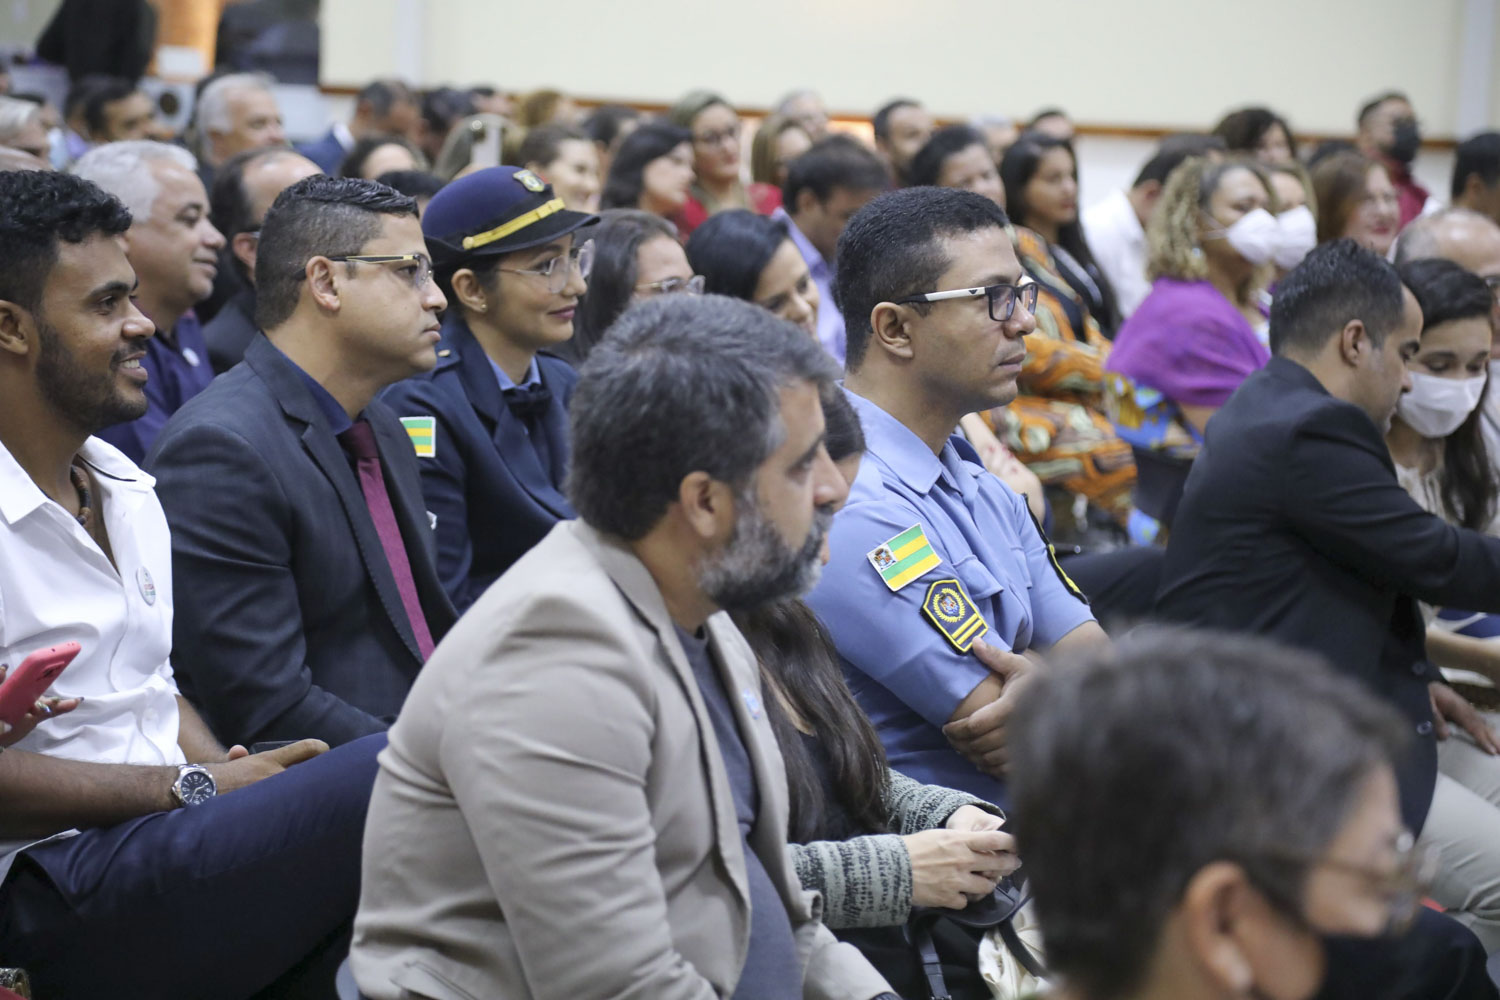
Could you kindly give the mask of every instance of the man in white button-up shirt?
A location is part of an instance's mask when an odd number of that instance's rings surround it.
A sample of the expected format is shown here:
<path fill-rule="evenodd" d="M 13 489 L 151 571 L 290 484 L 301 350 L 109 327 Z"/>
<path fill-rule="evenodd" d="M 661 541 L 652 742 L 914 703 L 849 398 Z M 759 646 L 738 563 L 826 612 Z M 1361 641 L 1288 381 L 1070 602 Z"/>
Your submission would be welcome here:
<path fill-rule="evenodd" d="M 37 649 L 75 640 L 83 649 L 47 693 L 75 710 L 0 736 L 0 826 L 0 958 L 28 969 L 42 996 L 122 995 L 148 985 L 152 996 L 246 997 L 268 987 L 279 997 L 330 984 L 357 897 L 359 838 L 381 736 L 325 755 L 326 745 L 310 740 L 251 755 L 242 746 L 224 750 L 176 688 L 170 661 L 173 595 L 169 532 L 150 477 L 93 433 L 145 411 L 145 374 L 139 363 L 154 327 L 131 302 L 135 279 L 118 237 L 131 223 L 121 203 L 80 178 L 50 173 L 0 172 L 0 527 L 0 663 L 14 667 Z M 227 932 L 230 926 L 258 927 L 254 948 Z"/>

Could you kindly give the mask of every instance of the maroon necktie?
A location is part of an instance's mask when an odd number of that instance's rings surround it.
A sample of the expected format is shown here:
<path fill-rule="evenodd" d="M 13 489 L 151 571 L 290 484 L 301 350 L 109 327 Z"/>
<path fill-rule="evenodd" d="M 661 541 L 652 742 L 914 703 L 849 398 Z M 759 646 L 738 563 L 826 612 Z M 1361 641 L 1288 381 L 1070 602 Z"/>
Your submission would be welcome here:
<path fill-rule="evenodd" d="M 419 599 L 409 560 L 384 480 L 380 459 L 372 428 L 362 417 L 337 436 L 342 445 L 355 459 L 360 486 L 424 661 L 431 656 L 434 645 Z"/>

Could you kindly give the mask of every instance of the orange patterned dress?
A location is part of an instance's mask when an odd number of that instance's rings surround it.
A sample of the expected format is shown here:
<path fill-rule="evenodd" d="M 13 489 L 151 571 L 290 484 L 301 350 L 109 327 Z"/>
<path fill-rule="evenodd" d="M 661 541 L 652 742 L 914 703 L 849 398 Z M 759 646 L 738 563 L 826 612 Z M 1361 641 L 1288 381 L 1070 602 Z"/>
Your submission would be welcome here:
<path fill-rule="evenodd" d="M 982 415 L 998 436 L 1045 484 L 1079 494 L 1124 525 L 1130 516 L 1136 470 L 1130 446 L 1119 438 L 1103 410 L 1104 367 L 1111 345 L 1079 303 L 1085 322 L 1081 336 L 1058 301 L 1063 295 L 1078 303 L 1077 295 L 1058 273 L 1045 240 L 1030 230 L 1014 226 L 1010 235 L 1023 268 L 1042 285 L 1036 310 L 1037 330 L 1026 338 L 1027 356 L 1018 382 L 1019 396 L 1011 405 L 994 408 Z"/>

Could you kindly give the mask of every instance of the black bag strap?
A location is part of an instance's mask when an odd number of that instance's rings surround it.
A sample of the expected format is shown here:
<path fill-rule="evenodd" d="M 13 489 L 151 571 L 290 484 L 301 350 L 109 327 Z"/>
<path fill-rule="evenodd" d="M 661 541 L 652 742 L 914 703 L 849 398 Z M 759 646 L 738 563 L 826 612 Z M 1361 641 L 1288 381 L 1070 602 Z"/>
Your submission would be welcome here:
<path fill-rule="evenodd" d="M 1020 938 L 1014 927 L 1013 918 L 1031 898 L 1019 881 L 1002 880 L 997 886 L 994 894 L 983 902 L 958 911 L 929 907 L 914 908 L 909 921 L 908 930 L 911 942 L 919 953 L 932 1000 L 952 1000 L 945 981 L 931 928 L 940 919 L 949 919 L 970 927 L 982 929 L 996 928 L 1008 952 L 1030 974 L 1042 979 L 1049 978 L 1045 966 Z"/>
<path fill-rule="evenodd" d="M 911 925 L 911 939 L 921 958 L 924 974 L 928 984 L 931 1000 L 952 1000 L 945 981 L 931 930 L 934 921 L 927 920 Z"/>

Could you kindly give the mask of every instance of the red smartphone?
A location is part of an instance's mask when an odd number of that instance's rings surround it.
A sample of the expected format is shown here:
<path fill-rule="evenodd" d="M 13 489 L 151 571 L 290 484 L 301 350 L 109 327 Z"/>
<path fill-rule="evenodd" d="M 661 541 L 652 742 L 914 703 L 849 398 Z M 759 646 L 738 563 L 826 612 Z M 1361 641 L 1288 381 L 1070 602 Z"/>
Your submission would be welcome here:
<path fill-rule="evenodd" d="M 31 711 L 36 701 L 41 698 L 56 678 L 82 650 L 78 642 L 67 642 L 32 653 L 17 667 L 9 672 L 0 684 L 0 721 L 15 726 Z"/>

